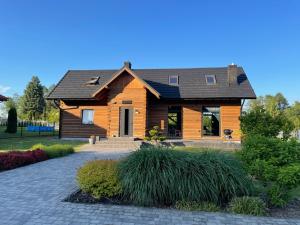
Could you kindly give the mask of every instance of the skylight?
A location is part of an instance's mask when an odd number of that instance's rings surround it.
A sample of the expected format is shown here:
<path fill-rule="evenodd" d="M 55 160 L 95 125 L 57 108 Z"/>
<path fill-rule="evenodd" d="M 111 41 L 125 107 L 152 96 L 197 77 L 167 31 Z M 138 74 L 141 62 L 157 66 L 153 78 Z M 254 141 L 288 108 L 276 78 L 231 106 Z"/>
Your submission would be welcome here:
<path fill-rule="evenodd" d="M 215 75 L 205 75 L 206 81 L 207 84 L 210 85 L 216 84 L 216 80 Z"/>
<path fill-rule="evenodd" d="M 91 79 L 85 83 L 88 85 L 94 85 L 99 84 L 99 82 L 100 76 L 96 77 L 89 78 Z"/>
<path fill-rule="evenodd" d="M 169 85 L 171 85 L 178 86 L 179 82 L 179 78 L 178 75 L 173 75 L 169 76 Z"/>

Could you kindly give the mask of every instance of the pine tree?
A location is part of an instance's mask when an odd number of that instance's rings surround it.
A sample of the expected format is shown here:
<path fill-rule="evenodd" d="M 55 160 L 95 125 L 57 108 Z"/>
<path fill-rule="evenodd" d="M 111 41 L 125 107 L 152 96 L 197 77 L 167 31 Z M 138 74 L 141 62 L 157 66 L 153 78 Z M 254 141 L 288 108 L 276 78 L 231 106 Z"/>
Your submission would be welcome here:
<path fill-rule="evenodd" d="M 12 107 L 8 112 L 8 114 L 7 127 L 5 132 L 10 133 L 16 133 L 17 131 L 17 112 L 15 107 Z"/>
<path fill-rule="evenodd" d="M 24 96 L 22 98 L 22 112 L 27 115 L 27 119 L 32 120 L 36 120 L 41 118 L 45 105 L 44 95 L 43 88 L 38 77 L 37 76 L 33 76 L 31 80 L 28 84 L 24 92 Z"/>

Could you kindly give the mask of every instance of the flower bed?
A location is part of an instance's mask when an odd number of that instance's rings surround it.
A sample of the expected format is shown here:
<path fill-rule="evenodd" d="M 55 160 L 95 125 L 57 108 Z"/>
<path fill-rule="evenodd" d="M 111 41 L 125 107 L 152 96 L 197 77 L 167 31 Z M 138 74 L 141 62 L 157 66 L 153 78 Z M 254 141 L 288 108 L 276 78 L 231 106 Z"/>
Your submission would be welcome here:
<path fill-rule="evenodd" d="M 12 169 L 23 166 L 35 163 L 49 159 L 46 153 L 46 152 L 40 149 L 36 149 L 38 150 L 30 151 L 14 151 L 10 152 L 0 153 L 0 171 Z"/>

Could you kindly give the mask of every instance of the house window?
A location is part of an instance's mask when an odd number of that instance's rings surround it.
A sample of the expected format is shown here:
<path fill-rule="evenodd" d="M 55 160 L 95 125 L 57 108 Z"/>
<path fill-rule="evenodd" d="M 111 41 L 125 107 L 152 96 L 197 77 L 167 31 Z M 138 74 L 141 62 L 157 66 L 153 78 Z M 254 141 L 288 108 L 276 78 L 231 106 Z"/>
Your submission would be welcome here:
<path fill-rule="evenodd" d="M 169 85 L 171 85 L 178 86 L 179 82 L 179 78 L 178 75 L 171 75 L 173 76 L 169 76 Z"/>
<path fill-rule="evenodd" d="M 202 130 L 203 136 L 220 136 L 220 107 L 211 107 L 203 106 L 202 111 Z"/>
<path fill-rule="evenodd" d="M 87 109 L 83 109 L 85 110 L 82 110 L 82 124 L 93 124 L 94 122 L 94 110 Z"/>
<path fill-rule="evenodd" d="M 207 84 L 210 85 L 216 84 L 216 80 L 215 75 L 205 75 L 206 81 Z"/>

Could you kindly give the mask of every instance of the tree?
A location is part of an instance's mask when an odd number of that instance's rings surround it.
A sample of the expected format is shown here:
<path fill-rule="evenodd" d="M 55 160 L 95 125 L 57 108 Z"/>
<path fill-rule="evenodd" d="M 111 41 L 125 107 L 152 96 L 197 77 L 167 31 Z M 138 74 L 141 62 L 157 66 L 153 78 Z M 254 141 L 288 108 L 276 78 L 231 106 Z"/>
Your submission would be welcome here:
<path fill-rule="evenodd" d="M 300 130 L 300 102 L 296 101 L 292 106 L 286 109 L 286 115 L 289 120 L 294 124 L 295 130 Z"/>
<path fill-rule="evenodd" d="M 244 135 L 259 135 L 267 137 L 277 137 L 282 131 L 282 139 L 286 139 L 290 137 L 291 131 L 295 128 L 291 122 L 284 114 L 280 114 L 272 116 L 271 113 L 266 111 L 263 106 L 259 106 L 250 111 L 243 114 L 240 119 L 241 121 L 241 129 Z"/>
<path fill-rule="evenodd" d="M 38 77 L 37 76 L 33 76 L 31 80 L 28 84 L 24 92 L 24 94 L 22 104 L 22 112 L 26 115 L 26 119 L 33 120 L 35 120 L 40 119 L 43 113 L 45 105 L 43 87 L 40 83 L 40 81 Z"/>
<path fill-rule="evenodd" d="M 58 122 L 59 120 L 59 112 L 58 108 L 54 103 L 52 100 L 46 100 L 45 98 L 45 106 L 43 112 L 43 116 L 44 120 L 48 121 L 49 122 Z M 44 96 L 46 96 L 54 89 L 55 85 L 52 85 L 48 88 L 44 86 L 43 88 L 44 92 Z"/>
<path fill-rule="evenodd" d="M 16 133 L 17 131 L 17 112 L 15 107 L 12 107 L 8 112 L 8 114 L 7 127 L 5 132 L 10 133 Z"/>

